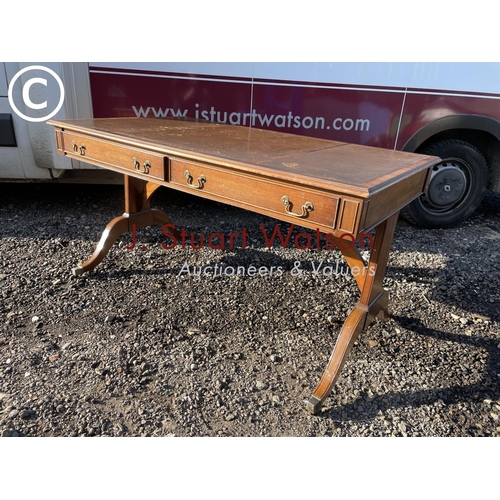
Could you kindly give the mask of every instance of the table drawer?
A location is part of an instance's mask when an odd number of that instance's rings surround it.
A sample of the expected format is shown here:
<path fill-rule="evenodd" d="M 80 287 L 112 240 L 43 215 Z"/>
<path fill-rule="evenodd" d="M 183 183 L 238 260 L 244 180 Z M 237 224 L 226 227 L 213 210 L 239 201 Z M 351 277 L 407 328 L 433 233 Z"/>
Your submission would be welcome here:
<path fill-rule="evenodd" d="M 139 177 L 153 177 L 158 179 L 165 180 L 165 173 L 166 157 L 160 154 L 136 148 L 120 145 L 116 145 L 103 141 L 76 134 L 63 132 L 62 141 L 62 148 L 64 153 L 83 161 L 119 171 L 131 175 L 135 175 Z"/>
<path fill-rule="evenodd" d="M 205 194 L 208 198 L 221 199 L 234 205 L 246 208 L 259 207 L 263 213 L 275 214 L 282 219 L 287 219 L 311 227 L 321 226 L 332 229 L 335 227 L 340 201 L 339 197 L 299 186 L 295 188 L 279 182 L 262 179 L 243 173 L 234 173 L 206 165 L 171 158 L 169 178 L 171 184 L 185 191 L 194 191 L 200 195 Z"/>

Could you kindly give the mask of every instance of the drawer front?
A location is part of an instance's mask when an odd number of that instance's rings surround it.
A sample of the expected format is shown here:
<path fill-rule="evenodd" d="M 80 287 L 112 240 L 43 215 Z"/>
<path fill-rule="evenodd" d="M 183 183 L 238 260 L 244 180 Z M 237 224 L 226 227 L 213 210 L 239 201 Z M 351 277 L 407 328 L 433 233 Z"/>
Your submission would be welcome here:
<path fill-rule="evenodd" d="M 166 165 L 166 156 L 148 151 L 120 145 L 116 145 L 79 135 L 64 132 L 62 139 L 62 148 L 65 153 L 82 161 L 119 171 L 123 173 L 140 177 L 153 177 L 158 179 L 165 180 Z"/>
<path fill-rule="evenodd" d="M 202 164 L 193 163 L 171 158 L 169 179 L 171 185 L 183 190 L 216 199 L 221 199 L 234 205 L 249 209 L 256 208 L 263 212 L 281 219 L 312 227 L 321 226 L 331 229 L 335 227 L 340 198 L 336 196 L 314 191 L 310 189 L 297 187 L 290 187 L 282 183 L 256 178 L 246 174 L 238 174 Z"/>

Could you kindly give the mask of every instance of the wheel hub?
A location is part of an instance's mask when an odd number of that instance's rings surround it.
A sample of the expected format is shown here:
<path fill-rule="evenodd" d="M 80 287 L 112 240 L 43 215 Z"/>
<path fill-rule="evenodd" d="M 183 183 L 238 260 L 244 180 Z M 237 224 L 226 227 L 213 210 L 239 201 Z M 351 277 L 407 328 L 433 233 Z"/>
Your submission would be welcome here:
<path fill-rule="evenodd" d="M 458 202 L 463 196 L 466 190 L 467 181 L 464 173 L 455 162 L 444 162 L 435 166 L 432 173 L 430 182 L 426 193 L 428 202 L 437 208 L 443 208 L 451 206 Z"/>

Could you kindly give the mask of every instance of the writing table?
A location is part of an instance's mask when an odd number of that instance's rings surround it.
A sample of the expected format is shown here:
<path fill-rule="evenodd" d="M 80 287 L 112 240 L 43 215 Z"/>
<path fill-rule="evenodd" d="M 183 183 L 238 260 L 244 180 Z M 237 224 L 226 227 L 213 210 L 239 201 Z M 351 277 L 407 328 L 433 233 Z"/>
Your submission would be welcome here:
<path fill-rule="evenodd" d="M 105 118 L 101 119 L 55 120 L 47 122 L 54 127 L 58 153 L 124 174 L 125 211 L 108 224 L 93 255 L 74 269 L 72 273 L 79 275 L 92 269 L 99 264 L 117 239 L 125 232 L 155 224 L 174 227 L 166 212 L 151 208 L 150 199 L 157 187 L 164 186 L 245 209 L 331 235 L 352 271 L 360 291 L 360 297 L 345 321 L 321 379 L 307 402 L 307 410 L 316 415 L 331 391 L 354 342 L 359 335 L 375 318 L 388 319 L 388 293 L 382 286 L 399 210 L 424 192 L 428 182 L 430 168 L 440 160 L 436 157 L 350 144 L 277 132 L 198 121 L 137 118 Z M 366 263 L 352 242 L 374 228 L 375 236 L 369 259 Z"/>

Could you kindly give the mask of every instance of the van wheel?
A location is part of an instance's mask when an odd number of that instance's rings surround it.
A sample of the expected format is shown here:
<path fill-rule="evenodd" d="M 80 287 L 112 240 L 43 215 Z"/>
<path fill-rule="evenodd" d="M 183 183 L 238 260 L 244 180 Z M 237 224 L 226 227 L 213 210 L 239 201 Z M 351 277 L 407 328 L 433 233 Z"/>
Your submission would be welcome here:
<path fill-rule="evenodd" d="M 444 140 L 428 146 L 417 152 L 440 157 L 442 161 L 433 167 L 429 185 L 424 194 L 402 209 L 401 213 L 404 219 L 413 224 L 428 228 L 443 228 L 459 223 L 471 215 L 482 201 L 486 189 L 488 176 L 488 169 L 486 161 L 482 154 L 475 146 L 460 140 Z"/>

